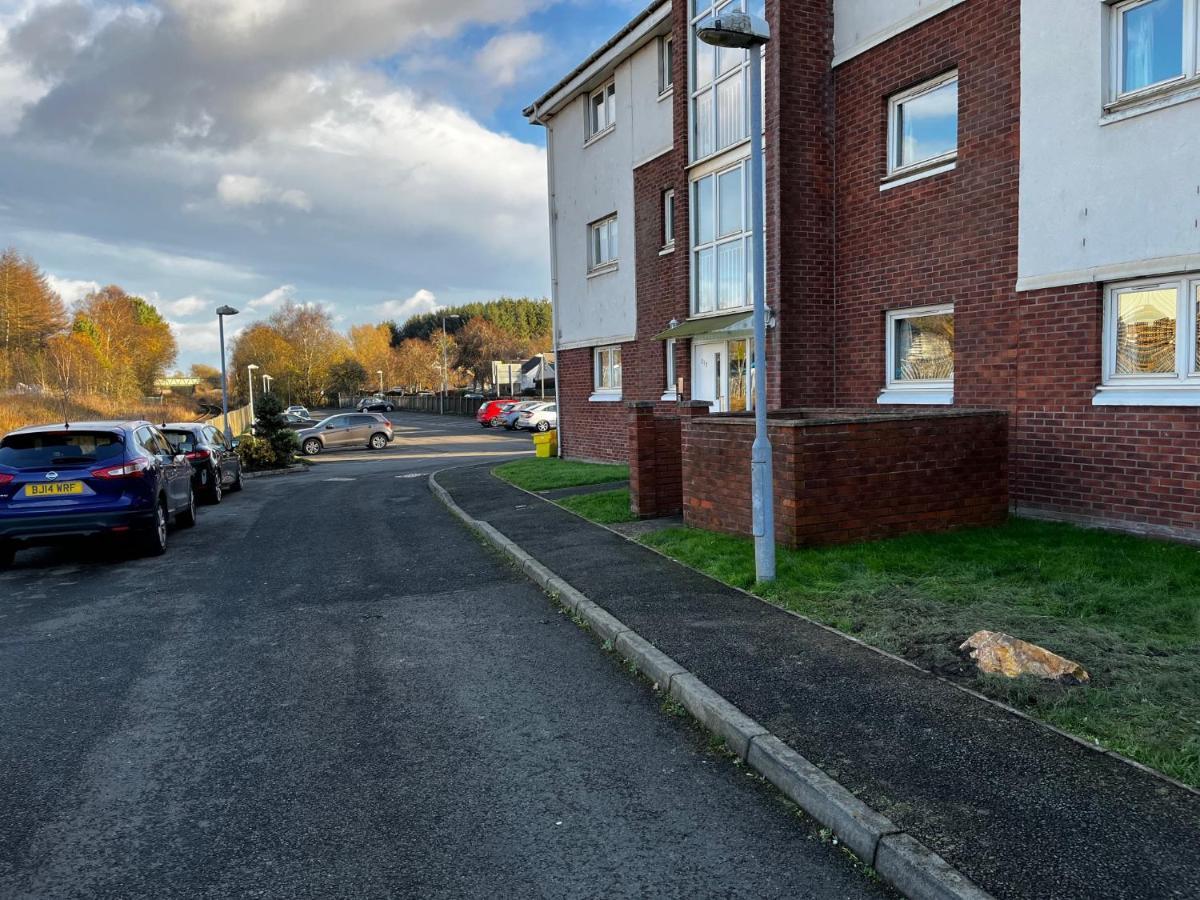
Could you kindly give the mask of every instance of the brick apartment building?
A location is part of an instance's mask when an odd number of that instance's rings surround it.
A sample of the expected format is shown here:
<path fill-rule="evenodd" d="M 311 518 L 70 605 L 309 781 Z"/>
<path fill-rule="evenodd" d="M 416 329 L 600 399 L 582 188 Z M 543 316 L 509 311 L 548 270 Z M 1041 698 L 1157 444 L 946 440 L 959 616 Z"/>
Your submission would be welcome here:
<path fill-rule="evenodd" d="M 1009 413 L 1007 473 L 1011 503 L 1020 512 L 1193 538 L 1200 536 L 1200 0 L 766 0 L 731 0 L 768 21 L 773 35 L 764 57 L 767 301 L 773 315 L 765 353 L 771 411 L 798 408 L 918 409 L 985 408 Z M 561 446 L 567 456 L 621 461 L 629 456 L 631 401 L 653 402 L 663 412 L 683 401 L 707 401 L 718 414 L 747 410 L 756 352 L 750 333 L 747 68 L 745 51 L 714 50 L 696 41 L 694 26 L 719 8 L 708 0 L 653 4 L 525 112 L 547 131 Z"/>

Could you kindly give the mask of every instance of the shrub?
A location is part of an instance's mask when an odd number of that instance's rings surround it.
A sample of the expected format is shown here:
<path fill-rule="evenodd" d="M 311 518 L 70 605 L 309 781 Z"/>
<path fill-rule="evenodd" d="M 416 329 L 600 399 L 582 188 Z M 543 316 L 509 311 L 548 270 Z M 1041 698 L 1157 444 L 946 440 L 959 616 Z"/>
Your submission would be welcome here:
<path fill-rule="evenodd" d="M 278 468 L 286 467 L 291 464 L 298 449 L 298 442 L 295 434 L 287 425 L 283 417 L 284 405 L 274 394 L 267 394 L 256 402 L 255 435 L 269 446 L 274 460 L 274 466 Z"/>
<path fill-rule="evenodd" d="M 277 466 L 275 453 L 269 442 L 261 438 L 249 435 L 245 435 L 240 438 L 236 453 L 247 471 L 259 471 L 273 468 Z"/>

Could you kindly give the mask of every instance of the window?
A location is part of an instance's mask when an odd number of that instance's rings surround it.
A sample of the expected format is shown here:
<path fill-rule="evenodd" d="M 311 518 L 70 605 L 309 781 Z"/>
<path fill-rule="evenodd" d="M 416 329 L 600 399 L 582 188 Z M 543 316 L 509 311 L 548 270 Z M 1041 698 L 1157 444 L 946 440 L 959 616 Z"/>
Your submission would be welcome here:
<path fill-rule="evenodd" d="M 663 221 L 662 225 L 663 243 L 664 248 L 674 247 L 675 237 L 675 194 L 674 189 L 669 189 L 663 192 Z"/>
<path fill-rule="evenodd" d="M 589 225 L 589 270 L 593 272 L 607 270 L 616 266 L 618 258 L 618 243 L 617 216 L 613 215 Z"/>
<path fill-rule="evenodd" d="M 659 39 L 658 48 L 659 88 L 660 95 L 665 94 L 673 88 L 673 37 L 668 35 Z"/>
<path fill-rule="evenodd" d="M 619 398 L 622 388 L 621 351 L 620 346 L 610 346 L 595 349 L 595 393 Z"/>
<path fill-rule="evenodd" d="M 889 175 L 936 169 L 950 166 L 957 157 L 958 121 L 958 72 L 952 72 L 891 98 L 889 104 L 888 171 Z"/>
<path fill-rule="evenodd" d="M 610 81 L 590 95 L 587 109 L 586 138 L 591 139 L 609 130 L 615 123 L 615 82 Z"/>
<path fill-rule="evenodd" d="M 887 316 L 886 354 L 887 358 L 886 386 L 878 401 L 884 403 L 948 404 L 953 402 L 954 356 L 954 312 L 952 304 L 890 312 Z"/>
<path fill-rule="evenodd" d="M 746 50 L 713 47 L 697 39 L 697 27 L 701 22 L 717 14 L 734 10 L 745 10 L 761 18 L 763 14 L 763 0 L 692 0 L 692 15 L 690 33 L 692 139 L 691 156 L 693 160 L 702 159 L 735 144 L 749 136 L 748 84 L 749 58 Z"/>
<path fill-rule="evenodd" d="M 693 277 L 693 313 L 698 314 L 741 308 L 749 305 L 751 295 L 749 261 L 751 254 L 751 228 L 748 202 L 749 160 L 744 160 L 732 166 L 699 179 L 693 183 L 692 209 Z"/>
<path fill-rule="evenodd" d="M 1200 405 L 1200 276 L 1194 276 L 1112 285 L 1106 290 L 1103 383 L 1094 402 L 1100 405 L 1131 403 L 1154 405 Z"/>
<path fill-rule="evenodd" d="M 676 338 L 665 340 L 665 389 L 663 399 L 676 399 L 677 393 Z"/>
<path fill-rule="evenodd" d="M 1132 0 L 1113 7 L 1115 97 L 1119 98 L 1175 81 L 1196 73 L 1196 0 Z"/>

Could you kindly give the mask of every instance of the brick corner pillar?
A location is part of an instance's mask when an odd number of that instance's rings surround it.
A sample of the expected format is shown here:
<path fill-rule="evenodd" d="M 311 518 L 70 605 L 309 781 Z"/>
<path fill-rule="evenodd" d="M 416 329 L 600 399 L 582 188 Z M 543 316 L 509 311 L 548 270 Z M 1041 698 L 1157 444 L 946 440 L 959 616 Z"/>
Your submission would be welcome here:
<path fill-rule="evenodd" d="M 656 483 L 656 439 L 655 403 L 647 401 L 628 402 L 629 453 L 631 513 L 638 518 L 651 518 L 658 514 Z"/>

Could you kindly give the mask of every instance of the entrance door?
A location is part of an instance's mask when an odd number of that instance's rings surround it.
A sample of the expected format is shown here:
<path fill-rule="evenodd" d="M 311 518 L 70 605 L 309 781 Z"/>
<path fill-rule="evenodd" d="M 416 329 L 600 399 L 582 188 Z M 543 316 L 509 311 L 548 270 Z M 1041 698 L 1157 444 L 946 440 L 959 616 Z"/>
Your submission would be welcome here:
<path fill-rule="evenodd" d="M 727 346 L 725 342 L 697 344 L 695 348 L 695 370 L 693 374 L 692 396 L 695 400 L 711 402 L 710 410 L 715 413 L 728 411 L 726 382 Z"/>

